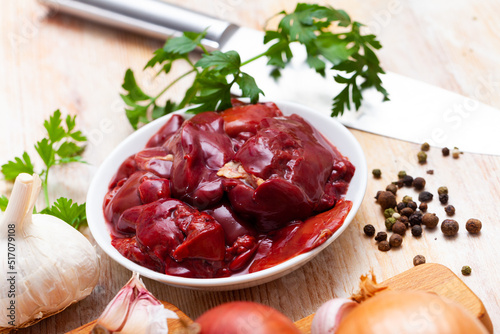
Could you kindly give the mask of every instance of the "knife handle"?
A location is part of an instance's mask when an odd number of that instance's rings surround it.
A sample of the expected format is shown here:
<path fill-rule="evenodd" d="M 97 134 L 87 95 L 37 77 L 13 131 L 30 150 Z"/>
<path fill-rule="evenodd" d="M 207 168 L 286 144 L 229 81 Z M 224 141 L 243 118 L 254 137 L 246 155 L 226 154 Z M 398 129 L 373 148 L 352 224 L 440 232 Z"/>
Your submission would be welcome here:
<path fill-rule="evenodd" d="M 57 12 L 62 12 L 108 25 L 124 29 L 157 38 L 165 39 L 169 37 L 178 36 L 185 31 L 201 32 L 207 28 L 206 38 L 201 42 L 210 49 L 217 49 L 227 36 L 231 34 L 238 26 L 200 13 L 191 11 L 157 0 L 38 0 Z"/>

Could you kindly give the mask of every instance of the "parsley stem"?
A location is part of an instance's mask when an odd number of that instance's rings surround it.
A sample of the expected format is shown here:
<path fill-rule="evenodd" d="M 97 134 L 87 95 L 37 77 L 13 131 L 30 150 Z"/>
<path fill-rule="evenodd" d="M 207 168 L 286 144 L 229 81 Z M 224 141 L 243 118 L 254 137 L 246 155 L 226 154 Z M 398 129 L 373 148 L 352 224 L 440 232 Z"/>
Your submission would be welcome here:
<path fill-rule="evenodd" d="M 244 62 L 242 62 L 240 66 L 243 66 L 256 60 L 266 55 L 267 53 L 267 51 L 264 52 L 249 59 Z"/>
<path fill-rule="evenodd" d="M 162 95 L 171 87 L 183 78 L 192 73 L 197 71 L 194 69 L 193 69 L 181 75 L 174 80 L 168 85 L 157 95 L 153 98 L 152 98 L 150 103 L 146 106 L 148 107 L 155 103 L 158 98 Z"/>

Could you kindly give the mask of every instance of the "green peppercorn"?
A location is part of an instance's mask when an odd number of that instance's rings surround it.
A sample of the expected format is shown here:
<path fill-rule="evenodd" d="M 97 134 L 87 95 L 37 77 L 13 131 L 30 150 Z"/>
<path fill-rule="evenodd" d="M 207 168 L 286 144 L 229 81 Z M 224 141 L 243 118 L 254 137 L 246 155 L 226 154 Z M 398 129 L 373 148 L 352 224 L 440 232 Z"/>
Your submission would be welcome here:
<path fill-rule="evenodd" d="M 381 170 L 379 169 L 374 169 L 373 168 L 372 173 L 375 178 L 380 178 L 382 174 Z"/>
<path fill-rule="evenodd" d="M 439 187 L 437 191 L 439 195 L 444 194 L 448 194 L 448 188 L 446 186 L 443 186 Z"/>
<path fill-rule="evenodd" d="M 370 237 L 374 236 L 375 232 L 375 229 L 373 225 L 369 224 L 368 224 L 364 226 L 363 230 L 366 235 Z"/>
<path fill-rule="evenodd" d="M 424 256 L 422 255 L 416 255 L 413 260 L 414 267 L 415 266 L 416 266 L 426 263 L 426 260 Z"/>
<path fill-rule="evenodd" d="M 392 230 L 392 228 L 396 221 L 396 219 L 392 217 L 385 219 L 385 225 L 387 230 L 390 231 Z"/>
<path fill-rule="evenodd" d="M 429 151 L 430 147 L 429 143 L 425 142 L 421 145 L 421 151 Z"/>
<path fill-rule="evenodd" d="M 417 154 L 418 160 L 418 162 L 421 164 L 425 164 L 427 161 L 427 154 L 425 152 L 421 151 Z"/>
<path fill-rule="evenodd" d="M 403 179 L 407 174 L 406 171 L 403 170 L 398 172 L 398 177 L 399 179 Z"/>
<path fill-rule="evenodd" d="M 384 216 L 385 218 L 389 218 L 393 216 L 392 215 L 396 212 L 395 211 L 393 208 L 389 208 L 385 210 L 384 211 Z"/>
<path fill-rule="evenodd" d="M 405 195 L 402 200 L 402 202 L 406 204 L 406 206 L 409 202 L 413 201 L 411 196 Z"/>
<path fill-rule="evenodd" d="M 471 271 L 471 267 L 469 266 L 463 266 L 461 270 L 462 274 L 466 276 L 470 275 L 472 270 Z"/>

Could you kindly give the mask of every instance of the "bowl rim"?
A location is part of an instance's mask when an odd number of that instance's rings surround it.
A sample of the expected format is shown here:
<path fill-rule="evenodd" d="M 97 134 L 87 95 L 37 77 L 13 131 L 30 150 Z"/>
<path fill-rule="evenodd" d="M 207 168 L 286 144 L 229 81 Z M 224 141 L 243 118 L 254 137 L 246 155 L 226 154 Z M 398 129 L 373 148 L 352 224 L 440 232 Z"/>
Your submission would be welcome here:
<path fill-rule="evenodd" d="M 273 101 L 282 111 L 290 109 L 299 110 L 299 115 L 316 127 L 315 123 L 300 114 L 307 114 L 312 117 L 328 123 L 328 126 L 333 126 L 335 131 L 341 133 L 349 142 L 354 151 L 350 152 L 343 152 L 336 143 L 333 143 L 341 153 L 352 161 L 351 157 L 355 155 L 356 162 L 355 166 L 356 170 L 353 178 L 359 179 L 359 185 L 353 198 L 347 198 L 353 203 L 352 207 L 340 228 L 336 230 L 332 236 L 321 245 L 307 252 L 303 253 L 270 268 L 256 272 L 220 278 L 188 278 L 160 273 L 139 265 L 124 257 L 111 245 L 109 228 L 104 218 L 102 206 L 103 200 L 108 188 L 109 182 L 124 159 L 138 151 L 126 149 L 130 146 L 137 146 L 138 138 L 145 142 L 141 145 L 143 149 L 147 141 L 173 114 L 181 114 L 190 117 L 195 115 L 185 113 L 190 108 L 185 108 L 157 119 L 145 125 L 128 136 L 117 146 L 113 150 L 101 164 L 92 179 L 87 195 L 87 204 L 86 209 L 88 224 L 93 237 L 104 252 L 114 260 L 127 269 L 138 272 L 143 276 L 173 286 L 195 289 L 207 289 L 214 288 L 227 289 L 252 286 L 264 283 L 278 278 L 298 268 L 313 258 L 340 236 L 352 221 L 358 210 L 365 195 L 367 184 L 367 165 L 365 156 L 360 144 L 351 132 L 337 120 L 316 111 L 311 108 L 296 103 L 285 101 Z M 106 236 L 101 232 L 104 225 Z M 102 187 L 107 189 L 102 195 Z M 329 140 L 328 135 L 320 131 Z M 351 189 L 352 179 L 349 188 Z M 107 176 L 111 173 L 111 177 Z"/>

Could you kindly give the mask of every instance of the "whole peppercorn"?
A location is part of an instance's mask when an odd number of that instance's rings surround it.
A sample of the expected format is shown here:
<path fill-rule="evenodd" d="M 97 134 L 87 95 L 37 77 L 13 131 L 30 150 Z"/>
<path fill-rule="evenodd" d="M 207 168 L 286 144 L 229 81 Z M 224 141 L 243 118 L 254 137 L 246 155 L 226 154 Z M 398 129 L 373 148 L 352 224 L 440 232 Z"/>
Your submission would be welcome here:
<path fill-rule="evenodd" d="M 444 235 L 449 236 L 453 236 L 457 234 L 459 229 L 459 225 L 457 221 L 451 219 L 447 219 L 443 221 L 441 225 L 441 230 Z"/>
<path fill-rule="evenodd" d="M 390 246 L 393 247 L 399 247 L 402 243 L 403 240 L 401 235 L 397 234 L 392 234 L 389 240 Z"/>
<path fill-rule="evenodd" d="M 379 169 L 374 169 L 373 168 L 372 173 L 375 178 L 380 178 L 382 173 L 381 174 L 381 170 Z"/>
<path fill-rule="evenodd" d="M 393 184 L 389 184 L 386 188 L 386 191 L 390 191 L 391 192 L 395 195 L 396 195 L 398 189 L 397 185 Z"/>
<path fill-rule="evenodd" d="M 414 210 L 410 208 L 407 207 L 402 210 L 401 210 L 400 214 L 403 216 L 410 217 L 414 212 Z"/>
<path fill-rule="evenodd" d="M 409 175 L 405 175 L 407 176 L 404 176 L 402 180 L 403 180 L 403 184 L 408 187 L 411 187 L 413 182 L 413 177 Z"/>
<path fill-rule="evenodd" d="M 481 221 L 477 219 L 471 218 L 466 223 L 466 230 L 471 234 L 475 234 L 479 233 L 482 227 L 482 225 Z M 394 227 L 393 228 L 394 230 Z"/>
<path fill-rule="evenodd" d="M 390 250 L 391 248 L 391 246 L 389 242 L 387 241 L 381 241 L 378 245 L 378 249 L 385 252 Z"/>
<path fill-rule="evenodd" d="M 411 226 L 419 225 L 423 224 L 422 223 L 423 214 L 420 211 L 416 211 L 409 217 L 409 221 Z"/>
<path fill-rule="evenodd" d="M 398 213 L 396 212 L 391 216 L 397 220 L 401 218 L 401 215 Z"/>
<path fill-rule="evenodd" d="M 394 181 L 391 183 L 395 185 L 399 188 L 402 188 L 404 185 L 403 181 L 404 180 L 400 179 L 398 181 Z"/>
<path fill-rule="evenodd" d="M 471 271 L 471 267 L 469 266 L 463 266 L 461 270 L 462 274 L 466 276 L 470 275 L 472 270 Z"/>
<path fill-rule="evenodd" d="M 415 189 L 419 191 L 420 190 L 424 189 L 426 182 L 424 178 L 420 177 L 416 177 L 413 181 L 413 183 L 412 184 Z"/>
<path fill-rule="evenodd" d="M 439 221 L 439 219 L 436 215 L 435 213 L 427 213 L 423 215 L 422 220 L 422 224 L 431 229 L 436 227 Z"/>
<path fill-rule="evenodd" d="M 405 224 L 399 221 L 397 221 L 393 226 L 392 228 L 392 232 L 400 235 L 403 236 L 405 235 L 407 227 Z"/>
<path fill-rule="evenodd" d="M 424 142 L 421 146 L 421 151 L 429 151 L 430 147 L 430 145 L 426 142 Z"/>
<path fill-rule="evenodd" d="M 439 195 L 444 194 L 448 194 L 448 188 L 446 186 L 443 186 L 439 187 L 437 191 Z"/>
<path fill-rule="evenodd" d="M 456 211 L 454 206 L 452 205 L 447 205 L 444 209 L 447 215 L 449 216 L 453 216 L 455 214 L 455 210 Z"/>
<path fill-rule="evenodd" d="M 403 223 L 407 226 L 409 225 L 409 220 L 407 216 L 401 216 L 399 219 L 399 221 Z"/>
<path fill-rule="evenodd" d="M 387 233 L 385 232 L 378 232 L 375 237 L 375 239 L 378 243 L 379 242 L 387 240 Z"/>
<path fill-rule="evenodd" d="M 418 158 L 418 162 L 421 164 L 425 164 L 427 161 L 427 154 L 425 152 L 421 151 L 419 152 L 418 152 L 417 156 Z"/>
<path fill-rule="evenodd" d="M 449 156 L 450 152 L 450 150 L 446 147 L 445 146 L 442 150 L 442 155 L 445 156 Z"/>
<path fill-rule="evenodd" d="M 419 209 L 424 212 L 427 211 L 428 207 L 427 203 L 422 203 L 419 205 Z"/>
<path fill-rule="evenodd" d="M 449 198 L 448 194 L 440 194 L 439 196 L 439 200 L 441 204 L 447 204 L 449 199 Z"/>
<path fill-rule="evenodd" d="M 419 201 L 422 202 L 428 202 L 432 200 L 433 198 L 433 194 L 429 192 L 425 191 L 424 191 L 419 194 Z"/>
<path fill-rule="evenodd" d="M 410 201 L 407 203 L 407 207 L 410 208 L 415 211 L 417 209 L 417 205 L 414 201 Z"/>
<path fill-rule="evenodd" d="M 375 229 L 373 225 L 369 224 L 368 224 L 364 226 L 363 230 L 366 235 L 370 237 L 374 236 L 375 232 Z"/>
<path fill-rule="evenodd" d="M 459 158 L 461 153 L 457 147 L 455 147 L 452 151 L 452 156 L 454 159 L 458 159 Z"/>
<path fill-rule="evenodd" d="M 413 262 L 414 266 L 416 266 L 426 263 L 426 260 L 424 256 L 422 255 L 417 255 L 413 258 Z"/>
<path fill-rule="evenodd" d="M 384 211 L 384 217 L 387 218 L 392 217 L 392 216 L 395 212 L 393 208 L 389 208 L 385 210 Z"/>
<path fill-rule="evenodd" d="M 397 205 L 397 211 L 400 212 L 405 208 L 406 208 L 406 203 L 402 202 L 399 202 Z"/>
<path fill-rule="evenodd" d="M 377 201 L 377 202 L 381 207 L 383 210 L 396 207 L 397 204 L 395 195 L 392 192 L 388 191 L 382 191 L 379 195 Z"/>
<path fill-rule="evenodd" d="M 374 197 L 377 201 L 379 197 L 382 192 L 383 191 L 377 191 L 376 196 Z"/>
<path fill-rule="evenodd" d="M 420 237 L 422 234 L 422 227 L 419 225 L 414 225 L 411 230 L 412 235 L 415 237 Z"/>
<path fill-rule="evenodd" d="M 403 179 L 407 174 L 406 171 L 403 170 L 398 172 L 398 177 L 399 179 Z"/>
<path fill-rule="evenodd" d="M 412 201 L 412 197 L 407 195 L 405 195 L 402 200 L 402 202 L 406 204 L 407 205 L 408 203 Z"/>
<path fill-rule="evenodd" d="M 426 173 L 430 175 L 433 175 L 434 174 L 434 170 L 430 169 L 432 170 L 427 170 L 427 172 Z"/>
<path fill-rule="evenodd" d="M 392 228 L 396 221 L 396 219 L 392 217 L 385 219 L 385 225 L 387 230 L 390 231 L 392 230 Z"/>

